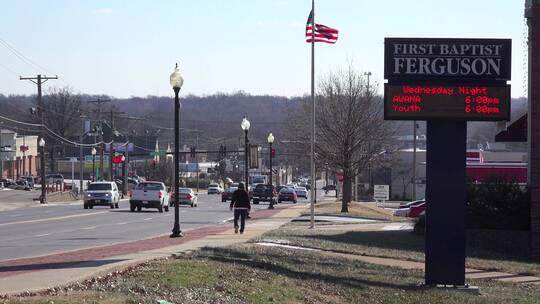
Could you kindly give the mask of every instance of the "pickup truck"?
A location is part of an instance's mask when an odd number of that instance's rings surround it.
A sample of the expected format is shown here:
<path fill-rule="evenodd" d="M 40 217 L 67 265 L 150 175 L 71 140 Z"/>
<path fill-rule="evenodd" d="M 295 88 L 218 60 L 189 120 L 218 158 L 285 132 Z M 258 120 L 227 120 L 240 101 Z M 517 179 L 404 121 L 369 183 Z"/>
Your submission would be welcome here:
<path fill-rule="evenodd" d="M 260 201 L 266 201 L 270 202 L 275 203 L 277 197 L 277 193 L 275 190 L 274 186 L 265 184 L 257 184 L 253 190 L 253 204 L 259 204 Z"/>
<path fill-rule="evenodd" d="M 144 208 L 157 208 L 159 212 L 163 212 L 164 209 L 167 213 L 169 210 L 169 194 L 164 184 L 160 182 L 140 182 L 130 193 L 130 211 L 134 212 L 135 210 L 140 211 Z"/>

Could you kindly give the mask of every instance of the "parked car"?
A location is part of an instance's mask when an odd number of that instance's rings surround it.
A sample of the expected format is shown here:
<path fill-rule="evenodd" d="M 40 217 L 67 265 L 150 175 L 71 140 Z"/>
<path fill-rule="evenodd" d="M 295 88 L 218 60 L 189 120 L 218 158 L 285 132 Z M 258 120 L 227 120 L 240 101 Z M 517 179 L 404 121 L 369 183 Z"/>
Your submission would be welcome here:
<path fill-rule="evenodd" d="M 188 205 L 192 207 L 196 207 L 198 204 L 198 198 L 196 193 L 190 188 L 179 188 L 179 195 L 178 199 L 179 201 L 179 205 Z M 171 197 L 169 205 L 174 207 L 175 199 L 175 192 L 171 192 Z"/>
<path fill-rule="evenodd" d="M 278 203 L 280 203 L 284 201 L 292 201 L 293 203 L 297 203 L 297 196 L 295 190 L 291 188 L 285 188 L 281 189 L 278 195 Z"/>
<path fill-rule="evenodd" d="M 23 179 L 27 181 L 30 188 L 34 188 L 36 181 L 34 177 L 32 176 L 24 176 L 20 178 Z"/>
<path fill-rule="evenodd" d="M 253 199 L 253 204 L 259 204 L 260 201 L 265 201 L 274 203 L 275 202 L 277 197 L 277 193 L 275 189 L 272 185 L 264 184 L 259 184 L 254 188 L 252 197 Z"/>
<path fill-rule="evenodd" d="M 130 211 L 133 212 L 136 210 L 140 212 L 144 208 L 157 208 L 159 212 L 163 212 L 164 209 L 167 213 L 169 210 L 169 194 L 163 182 L 157 182 L 149 181 L 139 183 L 130 193 Z"/>
<path fill-rule="evenodd" d="M 425 202 L 415 206 L 411 206 L 409 209 L 408 217 L 415 218 L 417 218 L 425 211 L 426 207 L 426 203 Z"/>
<path fill-rule="evenodd" d="M 9 187 L 12 189 L 21 190 L 31 190 L 31 188 L 27 180 L 23 178 L 19 178 L 15 183 L 10 185 Z"/>
<path fill-rule="evenodd" d="M 215 183 L 210 183 L 208 187 L 207 192 L 209 194 L 221 194 L 223 191 L 223 189 L 219 184 Z"/>
<path fill-rule="evenodd" d="M 12 179 L 6 178 L 2 178 L 1 180 L 0 178 L 0 183 L 3 183 L 4 187 L 8 187 L 15 183 Z"/>
<path fill-rule="evenodd" d="M 119 208 L 119 204 L 120 196 L 117 185 L 113 182 L 93 182 L 88 185 L 87 189 L 84 194 L 84 209 L 93 209 L 93 206 L 100 205 L 110 206 L 111 209 L 115 208 Z"/>
<path fill-rule="evenodd" d="M 417 200 L 409 202 L 404 202 L 400 203 L 399 208 L 410 208 L 411 206 L 415 206 L 421 204 L 425 202 L 425 199 L 420 199 L 422 200 Z"/>
<path fill-rule="evenodd" d="M 423 200 L 419 200 L 410 202 L 401 203 L 398 209 L 397 209 L 393 211 L 393 215 L 399 217 L 409 217 L 410 207 L 419 205 L 425 203 L 425 202 L 424 198 Z"/>
<path fill-rule="evenodd" d="M 226 189 L 221 193 L 222 198 L 221 199 L 222 202 L 225 202 L 232 199 L 232 194 L 235 193 L 233 192 L 239 188 L 236 187 L 230 187 Z"/>

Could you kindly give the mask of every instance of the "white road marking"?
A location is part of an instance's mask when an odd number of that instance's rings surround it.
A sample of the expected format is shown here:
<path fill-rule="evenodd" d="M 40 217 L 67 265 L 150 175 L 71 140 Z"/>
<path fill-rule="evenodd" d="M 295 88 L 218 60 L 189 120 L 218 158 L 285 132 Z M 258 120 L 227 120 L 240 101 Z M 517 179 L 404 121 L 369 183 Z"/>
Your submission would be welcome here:
<path fill-rule="evenodd" d="M 36 235 L 35 237 L 41 237 L 51 235 L 51 233 L 47 233 L 47 234 Z"/>
<path fill-rule="evenodd" d="M 89 230 L 97 228 L 96 226 L 92 226 L 90 227 L 80 228 L 84 230 Z"/>
<path fill-rule="evenodd" d="M 23 224 L 41 222 L 58 220 L 65 219 L 83 217 L 92 215 L 96 215 L 104 213 L 109 213 L 108 211 L 104 211 L 102 212 L 88 213 L 72 215 L 67 216 L 55 217 L 47 218 L 32 220 L 13 222 L 4 223 L 0 224 L 0 227 L 3 226 L 13 225 L 18 224 Z"/>
<path fill-rule="evenodd" d="M 122 223 L 117 223 L 117 225 L 124 225 L 129 223 L 127 222 L 120 222 Z"/>
<path fill-rule="evenodd" d="M 142 220 L 144 220 L 145 221 L 153 219 L 151 218 L 146 218 Z"/>

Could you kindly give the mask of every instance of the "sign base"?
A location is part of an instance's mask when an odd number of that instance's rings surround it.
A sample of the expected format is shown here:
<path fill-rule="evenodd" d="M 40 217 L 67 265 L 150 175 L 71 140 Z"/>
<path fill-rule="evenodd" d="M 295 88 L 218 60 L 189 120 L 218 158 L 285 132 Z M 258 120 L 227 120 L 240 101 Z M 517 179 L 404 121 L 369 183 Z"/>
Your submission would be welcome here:
<path fill-rule="evenodd" d="M 427 136 L 426 175 L 427 179 L 426 198 L 425 255 L 425 279 L 426 285 L 448 285 L 465 286 L 465 229 L 466 171 L 466 138 L 467 124 L 463 121 L 439 120 L 432 120 L 427 122 Z"/>

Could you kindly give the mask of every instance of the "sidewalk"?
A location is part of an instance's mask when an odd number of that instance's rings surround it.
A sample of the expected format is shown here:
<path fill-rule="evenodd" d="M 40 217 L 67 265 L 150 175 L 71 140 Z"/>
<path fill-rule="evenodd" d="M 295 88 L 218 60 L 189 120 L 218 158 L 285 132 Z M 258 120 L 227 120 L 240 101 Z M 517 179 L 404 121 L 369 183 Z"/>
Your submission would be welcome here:
<path fill-rule="evenodd" d="M 167 235 L 152 238 L 133 242 L 87 249 L 34 258 L 11 260 L 0 262 L 0 294 L 19 294 L 27 291 L 31 292 L 59 286 L 122 269 L 130 265 L 142 263 L 154 259 L 168 257 L 175 253 L 196 250 L 203 247 L 221 247 L 245 242 L 266 232 L 277 228 L 294 218 L 299 216 L 308 206 L 294 205 L 290 206 L 280 206 L 272 210 L 259 210 L 252 214 L 252 219 L 247 222 L 245 234 L 235 234 L 230 223 L 211 225 L 187 231 L 184 231 L 185 237 L 172 239 Z"/>
<path fill-rule="evenodd" d="M 324 249 L 290 245 L 286 242 L 275 242 L 271 240 L 264 240 L 256 245 L 281 247 L 298 250 L 307 250 L 334 257 L 338 257 L 361 262 L 405 269 L 413 269 L 424 270 L 425 263 L 414 261 L 363 255 L 346 253 Z M 516 283 L 523 283 L 535 285 L 540 285 L 540 276 L 525 275 L 496 271 L 466 268 L 465 273 L 466 280 L 473 279 L 492 280 L 496 281 Z M 343 224 L 338 221 L 331 224 L 316 226 L 314 230 L 343 230 L 348 232 L 359 231 L 377 231 L 400 230 L 412 230 L 411 223 L 400 223 L 396 222 L 392 223 L 386 222 L 360 223 Z"/>

